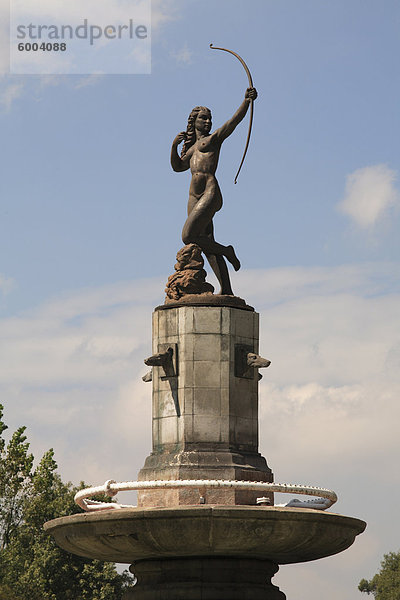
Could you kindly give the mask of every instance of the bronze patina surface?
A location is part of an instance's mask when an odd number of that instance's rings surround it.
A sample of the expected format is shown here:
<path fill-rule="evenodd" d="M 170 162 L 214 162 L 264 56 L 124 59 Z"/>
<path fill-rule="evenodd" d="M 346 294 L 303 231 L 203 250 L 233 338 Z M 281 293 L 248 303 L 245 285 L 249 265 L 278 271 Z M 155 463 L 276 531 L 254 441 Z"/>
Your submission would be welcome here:
<path fill-rule="evenodd" d="M 217 168 L 222 143 L 232 134 L 236 127 L 244 118 L 250 106 L 257 96 L 257 91 L 252 86 L 246 90 L 245 98 L 233 116 L 223 125 L 211 134 L 212 118 L 210 109 L 203 106 L 197 106 L 191 112 L 188 119 L 187 129 L 177 134 L 173 141 L 171 151 L 171 165 L 174 171 L 182 172 L 190 169 L 192 177 L 189 190 L 188 211 L 188 216 L 183 228 L 182 237 L 184 244 L 197 244 L 206 256 L 221 286 L 220 293 L 226 295 L 233 295 L 225 258 L 237 271 L 240 267 L 240 262 L 232 245 L 225 246 L 215 241 L 213 223 L 213 216 L 222 208 L 222 195 L 215 175 Z M 180 156 L 176 149 L 184 141 Z"/>

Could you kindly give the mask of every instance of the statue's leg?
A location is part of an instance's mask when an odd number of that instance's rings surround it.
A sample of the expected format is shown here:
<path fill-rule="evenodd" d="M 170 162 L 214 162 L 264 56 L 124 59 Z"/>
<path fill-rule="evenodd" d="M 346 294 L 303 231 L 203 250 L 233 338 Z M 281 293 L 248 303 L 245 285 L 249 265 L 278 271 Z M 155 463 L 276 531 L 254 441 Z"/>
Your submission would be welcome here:
<path fill-rule="evenodd" d="M 215 255 L 206 253 L 206 257 L 212 269 L 220 284 L 220 295 L 233 295 L 228 271 L 226 263 L 222 255 Z"/>
<path fill-rule="evenodd" d="M 215 241 L 213 237 L 210 237 L 207 233 L 212 223 L 214 212 L 207 203 L 200 201 L 193 207 L 184 225 L 182 233 L 182 239 L 185 244 L 193 243 L 198 245 L 206 255 L 224 256 L 232 265 L 236 271 L 240 269 L 240 262 L 235 253 L 233 246 L 225 246 Z"/>
<path fill-rule="evenodd" d="M 207 259 L 212 269 L 220 284 L 220 288 L 219 295 L 233 295 L 228 271 L 226 263 L 222 255 L 217 255 L 206 253 Z M 206 233 L 209 239 L 215 242 L 214 237 L 214 229 L 212 221 L 207 225 Z"/>

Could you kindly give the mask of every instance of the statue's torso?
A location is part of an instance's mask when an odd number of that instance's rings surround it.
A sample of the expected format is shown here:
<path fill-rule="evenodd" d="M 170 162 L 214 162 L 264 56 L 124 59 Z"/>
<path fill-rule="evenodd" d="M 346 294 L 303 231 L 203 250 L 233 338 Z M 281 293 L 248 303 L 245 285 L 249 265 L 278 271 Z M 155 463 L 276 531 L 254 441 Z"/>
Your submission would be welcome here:
<path fill-rule="evenodd" d="M 214 176 L 218 165 L 218 163 L 220 148 L 213 143 L 212 136 L 208 136 L 205 138 L 199 139 L 194 145 L 192 154 L 190 160 L 190 168 L 193 175 L 197 173 L 202 173 Z"/>

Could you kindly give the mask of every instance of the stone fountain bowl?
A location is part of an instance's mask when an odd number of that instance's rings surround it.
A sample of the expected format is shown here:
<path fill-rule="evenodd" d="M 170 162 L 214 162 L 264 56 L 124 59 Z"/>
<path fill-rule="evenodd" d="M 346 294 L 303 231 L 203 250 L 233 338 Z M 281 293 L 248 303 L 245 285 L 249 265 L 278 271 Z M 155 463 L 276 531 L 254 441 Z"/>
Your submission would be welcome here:
<path fill-rule="evenodd" d="M 205 505 L 171 508 L 134 508 L 78 514 L 49 521 L 44 526 L 46 531 L 53 536 L 59 546 L 71 553 L 89 558 L 122 563 L 133 563 L 139 560 L 210 556 L 237 557 L 248 557 L 273 561 L 278 564 L 288 564 L 314 560 L 336 554 L 351 546 L 356 536 L 364 531 L 366 523 L 358 519 L 316 510 L 295 508 Z"/>

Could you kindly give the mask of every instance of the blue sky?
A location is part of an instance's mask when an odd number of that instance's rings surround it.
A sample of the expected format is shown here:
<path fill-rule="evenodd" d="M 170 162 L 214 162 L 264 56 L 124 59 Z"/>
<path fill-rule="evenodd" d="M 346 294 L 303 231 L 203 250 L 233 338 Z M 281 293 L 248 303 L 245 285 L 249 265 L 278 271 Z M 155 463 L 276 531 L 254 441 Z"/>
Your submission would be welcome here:
<path fill-rule="evenodd" d="M 399 485 L 397 465 L 400 379 L 399 242 L 399 96 L 400 6 L 396 1 L 360 0 L 159 0 L 153 2 L 152 74 L 123 76 L 9 76 L 5 35 L 0 60 L 1 147 L 0 324 L 3 342 L 0 354 L 4 369 L 0 382 L 9 425 L 27 424 L 33 447 L 38 453 L 53 445 L 63 476 L 96 484 L 108 478 L 134 479 L 150 447 L 149 389 L 140 380 L 150 343 L 150 311 L 163 301 L 164 282 L 172 271 L 185 217 L 189 176 L 172 172 L 168 161 L 174 135 L 185 128 L 190 108 L 199 104 L 212 108 L 214 128 L 222 124 L 238 108 L 248 83 L 243 68 L 232 56 L 208 49 L 210 42 L 237 51 L 248 63 L 258 90 L 250 148 L 237 185 L 232 184 L 246 142 L 247 118 L 224 144 L 218 174 L 225 204 L 215 219 L 216 240 L 234 245 L 244 270 L 232 276 L 233 289 L 261 312 L 263 351 L 273 362 L 261 386 L 261 447 L 279 480 L 331 487 L 341 496 L 337 511 L 368 520 L 368 531 L 344 555 L 312 564 L 282 569 L 276 580 L 289 597 L 312 600 L 325 596 L 356 600 L 358 580 L 374 574 L 384 551 L 398 550 L 398 532 L 392 531 L 398 510 L 392 499 Z M 2 32 L 7 32 L 7 6 L 2 6 Z"/>

